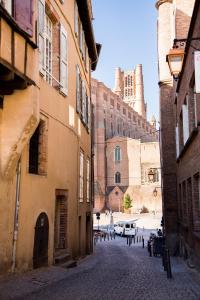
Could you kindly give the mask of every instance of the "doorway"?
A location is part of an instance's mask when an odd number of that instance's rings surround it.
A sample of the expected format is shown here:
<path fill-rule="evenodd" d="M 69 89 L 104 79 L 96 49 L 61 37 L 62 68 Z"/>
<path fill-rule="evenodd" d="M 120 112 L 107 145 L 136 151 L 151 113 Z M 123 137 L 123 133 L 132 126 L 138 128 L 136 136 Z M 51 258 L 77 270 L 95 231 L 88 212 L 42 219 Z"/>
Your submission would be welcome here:
<path fill-rule="evenodd" d="M 87 213 L 86 216 L 86 254 L 90 254 L 91 252 L 91 218 L 90 213 Z"/>
<path fill-rule="evenodd" d="M 34 240 L 33 260 L 33 268 L 37 268 L 48 265 L 48 248 L 49 228 L 49 223 L 47 215 L 43 211 L 38 217 L 36 222 Z"/>
<path fill-rule="evenodd" d="M 55 215 L 55 221 L 54 234 L 54 238 L 55 252 L 60 250 L 62 249 L 66 249 L 67 247 L 67 191 L 65 190 L 56 190 L 56 196 Z"/>

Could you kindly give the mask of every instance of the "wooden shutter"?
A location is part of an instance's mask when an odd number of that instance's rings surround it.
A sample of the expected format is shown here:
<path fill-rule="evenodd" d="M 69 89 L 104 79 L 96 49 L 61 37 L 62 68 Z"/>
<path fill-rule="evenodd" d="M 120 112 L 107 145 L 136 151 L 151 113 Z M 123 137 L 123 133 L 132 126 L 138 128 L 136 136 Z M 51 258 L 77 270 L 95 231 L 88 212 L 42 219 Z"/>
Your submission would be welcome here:
<path fill-rule="evenodd" d="M 44 37 L 45 25 L 45 0 L 38 0 L 38 23 L 37 21 L 38 29 L 38 37 L 39 55 L 39 69 L 41 74 L 44 75 L 45 75 L 45 41 Z"/>
<path fill-rule="evenodd" d="M 67 54 L 67 50 L 68 52 L 67 45 L 67 33 L 64 27 L 61 24 L 60 29 L 60 79 L 61 87 L 60 91 L 66 95 L 67 95 L 68 83 L 67 85 L 68 79 L 68 71 Z"/>
<path fill-rule="evenodd" d="M 85 83 L 83 80 L 82 85 L 82 115 L 84 123 L 86 123 L 86 92 Z"/>
<path fill-rule="evenodd" d="M 76 67 L 76 110 L 79 114 L 80 112 L 80 71 L 78 65 Z"/>
<path fill-rule="evenodd" d="M 77 37 L 78 35 L 78 25 L 79 27 L 78 20 L 78 15 L 79 17 L 78 11 L 78 7 L 76 2 L 75 0 L 75 4 L 74 19 L 74 30 Z"/>
<path fill-rule="evenodd" d="M 32 36 L 33 34 L 33 0 L 14 0 L 13 5 L 14 3 L 14 17 L 19 26 L 29 35 Z"/>
<path fill-rule="evenodd" d="M 187 103 L 182 106 L 183 118 L 183 134 L 184 144 L 186 143 L 189 137 L 189 120 L 188 111 L 188 107 Z"/>
<path fill-rule="evenodd" d="M 177 123 L 176 130 L 176 157 L 180 156 L 179 155 L 179 128 Z"/>

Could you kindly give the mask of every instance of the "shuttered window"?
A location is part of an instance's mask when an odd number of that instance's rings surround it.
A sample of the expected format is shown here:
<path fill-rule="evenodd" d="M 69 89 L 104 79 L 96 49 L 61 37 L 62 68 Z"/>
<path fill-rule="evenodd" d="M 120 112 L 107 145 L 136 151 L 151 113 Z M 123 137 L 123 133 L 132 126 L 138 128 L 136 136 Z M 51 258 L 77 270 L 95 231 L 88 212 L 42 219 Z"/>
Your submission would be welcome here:
<path fill-rule="evenodd" d="M 82 202 L 83 202 L 83 190 L 84 186 L 83 188 L 84 178 L 84 155 L 82 151 L 80 153 L 80 166 L 79 175 L 80 173 L 79 178 L 79 201 Z"/>
<path fill-rule="evenodd" d="M 85 83 L 83 80 L 82 85 L 82 118 L 84 123 L 86 123 L 86 90 Z"/>
<path fill-rule="evenodd" d="M 45 75 L 45 41 L 44 37 L 45 25 L 45 0 L 38 0 L 38 37 L 39 55 L 39 69 L 41 74 Z"/>
<path fill-rule="evenodd" d="M 68 70 L 67 53 L 68 52 L 67 45 L 67 33 L 63 26 L 61 24 L 60 29 L 60 74 L 61 92 L 67 95 L 68 85 Z"/>
<path fill-rule="evenodd" d="M 29 35 L 32 36 L 33 34 L 33 0 L 28 0 L 24 1 L 20 0 L 14 0 L 13 3 L 13 7 L 14 17 L 19 26 Z"/>
<path fill-rule="evenodd" d="M 183 104 L 182 108 L 183 116 L 183 138 L 184 144 L 186 143 L 189 137 L 189 122 L 188 107 L 188 100 L 186 96 L 186 102 L 187 103 Z"/>
<path fill-rule="evenodd" d="M 45 15 L 45 36 L 44 34 L 45 40 L 45 63 L 46 81 L 50 84 L 52 85 L 52 27 L 53 27 L 51 19 L 47 16 L 49 15 Z"/>

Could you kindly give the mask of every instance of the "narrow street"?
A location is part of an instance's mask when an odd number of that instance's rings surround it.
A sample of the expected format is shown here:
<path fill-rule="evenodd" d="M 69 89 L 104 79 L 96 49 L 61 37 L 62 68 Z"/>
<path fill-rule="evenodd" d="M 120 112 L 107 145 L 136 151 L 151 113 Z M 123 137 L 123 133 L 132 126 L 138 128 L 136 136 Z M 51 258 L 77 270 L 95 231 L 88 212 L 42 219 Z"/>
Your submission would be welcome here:
<path fill-rule="evenodd" d="M 33 271 L 21 276 L 17 276 L 9 280 L 4 279 L 0 281 L 0 300 L 6 300 L 11 299 L 30 300 L 49 299 L 47 300 L 74 299 L 93 299 L 97 300 L 108 299 L 160 300 L 200 300 L 200 275 L 194 270 L 188 269 L 180 258 L 172 258 L 172 270 L 173 278 L 168 280 L 166 274 L 163 270 L 161 258 L 157 257 L 149 257 L 147 249 L 143 249 L 141 243 L 133 244 L 129 247 L 126 242 L 126 238 L 116 237 L 116 239 L 107 241 L 98 242 L 96 246 L 94 255 L 86 258 L 75 268 L 70 269 L 66 269 L 55 267 Z"/>

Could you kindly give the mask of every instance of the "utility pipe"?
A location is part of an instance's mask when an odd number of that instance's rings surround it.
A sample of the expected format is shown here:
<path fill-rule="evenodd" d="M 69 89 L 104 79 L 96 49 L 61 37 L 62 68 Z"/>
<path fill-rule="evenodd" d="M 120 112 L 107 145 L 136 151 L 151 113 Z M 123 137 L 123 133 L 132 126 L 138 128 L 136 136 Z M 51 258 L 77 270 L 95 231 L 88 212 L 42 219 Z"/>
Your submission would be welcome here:
<path fill-rule="evenodd" d="M 18 223 L 19 215 L 20 197 L 20 189 L 21 171 L 21 158 L 20 158 L 17 165 L 16 174 L 16 189 L 15 204 L 15 208 L 14 225 L 13 239 L 12 256 L 12 261 L 11 272 L 14 273 L 16 265 L 16 250 L 18 234 Z"/>

